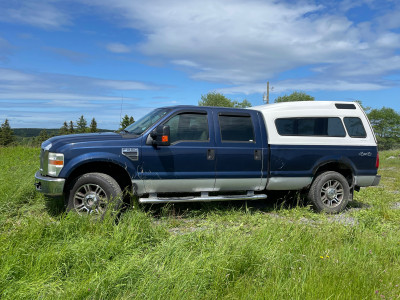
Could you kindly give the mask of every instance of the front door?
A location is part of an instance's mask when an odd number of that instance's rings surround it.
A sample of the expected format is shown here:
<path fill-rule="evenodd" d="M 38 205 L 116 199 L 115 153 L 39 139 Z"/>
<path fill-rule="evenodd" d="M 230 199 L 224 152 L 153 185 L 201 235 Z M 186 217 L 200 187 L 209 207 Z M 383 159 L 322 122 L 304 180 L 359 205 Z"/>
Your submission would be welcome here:
<path fill-rule="evenodd" d="M 166 120 L 163 125 L 170 125 L 170 146 L 161 146 L 155 147 L 151 145 L 143 145 L 141 158 L 142 160 L 140 176 L 143 181 L 146 193 L 156 193 L 160 192 L 175 193 L 192 192 L 213 191 L 215 183 L 215 161 L 211 151 L 214 147 L 214 136 L 209 132 L 213 132 L 212 114 L 205 110 L 181 111 L 176 113 Z"/>

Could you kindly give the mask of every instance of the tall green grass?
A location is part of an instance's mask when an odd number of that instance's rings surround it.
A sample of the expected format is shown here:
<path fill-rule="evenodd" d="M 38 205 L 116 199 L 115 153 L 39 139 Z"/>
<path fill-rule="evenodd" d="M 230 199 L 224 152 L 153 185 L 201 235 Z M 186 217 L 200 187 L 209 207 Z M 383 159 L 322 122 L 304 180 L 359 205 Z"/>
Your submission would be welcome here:
<path fill-rule="evenodd" d="M 132 208 L 123 213 L 117 223 L 112 215 L 101 221 L 64 213 L 56 214 L 50 209 L 43 196 L 34 192 L 33 176 L 38 167 L 38 149 L 19 148 L 0 148 L 0 298 L 9 299 L 55 298 L 126 299 L 343 299 L 400 299 L 400 209 L 396 209 L 396 203 L 400 203 L 399 185 L 400 151 L 381 152 L 382 186 L 364 189 L 357 195 L 349 210 L 337 216 L 329 216 L 312 212 L 307 206 L 299 206 L 294 203 L 244 202 L 208 204 L 187 204 Z"/>

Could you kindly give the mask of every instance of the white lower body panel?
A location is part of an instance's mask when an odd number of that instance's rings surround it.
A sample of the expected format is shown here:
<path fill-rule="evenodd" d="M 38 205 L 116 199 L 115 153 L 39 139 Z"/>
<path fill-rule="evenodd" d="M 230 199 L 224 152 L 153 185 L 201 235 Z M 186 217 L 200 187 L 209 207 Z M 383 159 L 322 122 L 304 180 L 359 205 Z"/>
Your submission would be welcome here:
<path fill-rule="evenodd" d="M 242 179 L 237 179 L 169 179 L 147 180 L 133 180 L 132 182 L 134 189 L 134 193 L 138 195 L 157 193 L 187 193 L 210 192 L 249 191 L 260 191 L 265 189 L 267 179 L 255 178 L 244 178 Z"/>

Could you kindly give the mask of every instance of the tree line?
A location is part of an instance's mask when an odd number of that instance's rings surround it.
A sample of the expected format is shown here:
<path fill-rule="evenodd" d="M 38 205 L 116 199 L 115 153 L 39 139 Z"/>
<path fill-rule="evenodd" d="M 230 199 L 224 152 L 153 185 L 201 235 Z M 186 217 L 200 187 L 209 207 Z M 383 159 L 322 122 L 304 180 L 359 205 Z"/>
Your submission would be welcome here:
<path fill-rule="evenodd" d="M 362 106 L 367 115 L 375 132 L 380 150 L 392 149 L 400 147 L 400 114 L 391 108 L 384 107 L 380 109 L 374 109 Z M 211 92 L 202 96 L 198 103 L 199 106 L 215 106 L 241 108 L 251 107 L 251 103 L 245 99 L 240 102 L 236 100 L 232 100 L 220 93 L 215 92 Z M 61 135 L 81 133 L 94 133 L 99 131 L 95 118 L 92 119 L 88 127 L 87 122 L 83 115 L 74 123 L 73 121 L 65 122 L 56 135 Z M 6 146 L 16 144 L 16 138 L 7 118 L 0 128 L 0 146 Z M 292 94 L 280 96 L 275 99 L 275 103 L 295 101 L 315 101 L 314 97 L 302 92 L 293 92 Z M 49 138 L 55 135 L 49 135 L 44 128 L 33 140 L 30 146 L 37 146 Z M 124 129 L 135 121 L 132 116 L 125 115 L 121 120 L 119 131 Z M 361 105 L 363 104 L 358 101 Z"/>
<path fill-rule="evenodd" d="M 69 122 L 65 121 L 60 129 L 54 134 L 49 134 L 46 129 L 41 130 L 39 134 L 33 138 L 27 138 L 22 142 L 17 140 L 17 138 L 9 123 L 8 119 L 6 119 L 0 128 L 0 146 L 6 146 L 19 144 L 23 144 L 29 146 L 40 146 L 42 142 L 54 136 L 63 135 L 73 134 L 88 133 L 94 133 L 105 130 L 98 129 L 97 125 L 97 121 L 93 117 L 88 127 L 87 122 L 84 116 L 82 115 L 76 122 L 70 121 Z M 125 129 L 126 127 L 135 122 L 132 116 L 125 115 L 122 119 L 120 123 L 120 127 L 118 131 Z"/>

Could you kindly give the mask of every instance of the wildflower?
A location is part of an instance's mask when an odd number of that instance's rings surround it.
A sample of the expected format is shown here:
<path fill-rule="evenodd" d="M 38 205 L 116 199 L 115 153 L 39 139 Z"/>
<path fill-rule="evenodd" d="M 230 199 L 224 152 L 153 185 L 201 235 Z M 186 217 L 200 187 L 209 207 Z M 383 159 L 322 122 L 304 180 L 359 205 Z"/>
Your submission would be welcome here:
<path fill-rule="evenodd" d="M 322 256 L 319 257 L 322 259 L 324 259 L 324 257 Z"/>

